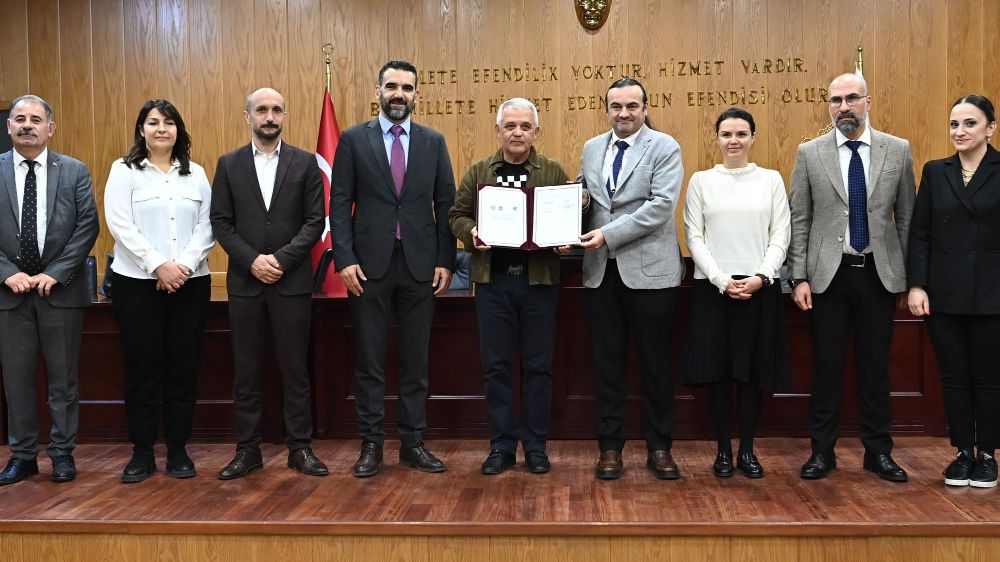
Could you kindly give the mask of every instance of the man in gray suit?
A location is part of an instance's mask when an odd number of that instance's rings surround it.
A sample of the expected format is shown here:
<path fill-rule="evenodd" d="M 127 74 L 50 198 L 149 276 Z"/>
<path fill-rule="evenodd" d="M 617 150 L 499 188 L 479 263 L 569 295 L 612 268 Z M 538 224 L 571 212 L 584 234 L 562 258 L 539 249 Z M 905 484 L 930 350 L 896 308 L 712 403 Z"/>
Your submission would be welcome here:
<path fill-rule="evenodd" d="M 0 476 L 0 485 L 11 484 L 37 472 L 38 421 L 36 412 L 35 377 L 39 348 L 44 356 L 48 383 L 48 403 L 52 421 L 48 451 L 52 464 L 52 482 L 75 480 L 76 470 L 73 454 L 79 421 L 78 365 L 84 310 L 92 302 L 84 263 L 97 237 L 99 224 L 89 171 L 81 161 L 47 150 L 47 143 L 56 129 L 50 105 L 40 97 L 28 95 L 14 99 L 7 125 L 14 149 L 0 156 L 0 186 L 7 195 L 0 203 L 0 322 L 0 360 L 8 409 L 8 434 L 12 456 Z"/>
<path fill-rule="evenodd" d="M 837 440 L 844 371 L 849 336 L 852 330 L 860 414 L 861 439 L 865 447 L 864 468 L 889 481 L 906 482 L 908 474 L 891 459 L 892 440 L 889 432 L 891 419 L 888 367 L 895 303 L 907 288 L 904 256 L 916 186 L 908 141 L 872 129 L 867 122 L 872 101 L 864 78 L 849 73 L 834 79 L 829 88 L 829 107 L 834 130 L 800 146 L 791 180 L 791 208 L 792 238 L 787 259 L 794 301 L 803 311 L 811 311 L 814 363 L 811 394 L 811 419 L 812 455 L 802 468 L 801 477 L 807 479 L 823 478 L 836 467 L 834 447 Z"/>
<path fill-rule="evenodd" d="M 647 466 L 657 478 L 674 479 L 681 477 L 671 454 L 673 417 L 672 346 L 676 287 L 685 275 L 679 251 L 674 214 L 684 173 L 679 146 L 673 138 L 646 126 L 647 95 L 640 82 L 628 77 L 612 83 L 605 98 L 612 130 L 587 141 L 581 157 L 581 177 L 590 199 L 586 212 L 591 230 L 581 237 L 581 246 L 587 250 L 584 258 L 585 312 L 590 331 L 597 382 L 598 435 L 601 454 L 595 473 L 599 479 L 619 479 L 624 469 L 621 453 L 625 443 L 626 371 L 629 331 L 636 340 L 644 391 L 645 435 L 648 451 Z"/>

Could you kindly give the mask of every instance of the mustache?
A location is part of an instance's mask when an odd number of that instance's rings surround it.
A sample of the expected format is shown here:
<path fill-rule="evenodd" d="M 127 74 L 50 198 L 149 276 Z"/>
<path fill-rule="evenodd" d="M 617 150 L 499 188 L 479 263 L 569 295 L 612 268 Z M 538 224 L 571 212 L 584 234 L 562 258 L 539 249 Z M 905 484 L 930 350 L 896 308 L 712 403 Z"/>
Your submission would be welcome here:
<path fill-rule="evenodd" d="M 19 131 L 18 130 L 17 136 L 32 136 L 36 137 L 38 136 L 37 132 L 31 129 L 23 129 Z"/>

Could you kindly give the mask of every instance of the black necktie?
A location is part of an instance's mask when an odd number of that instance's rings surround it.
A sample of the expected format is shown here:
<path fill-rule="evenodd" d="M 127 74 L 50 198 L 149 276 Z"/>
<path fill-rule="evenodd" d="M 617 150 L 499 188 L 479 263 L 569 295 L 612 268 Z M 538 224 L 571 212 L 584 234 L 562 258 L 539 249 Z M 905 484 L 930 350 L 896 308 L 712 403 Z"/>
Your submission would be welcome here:
<path fill-rule="evenodd" d="M 40 256 L 38 247 L 37 228 L 37 180 L 34 168 L 37 162 L 30 160 L 24 160 L 28 167 L 28 172 L 25 179 L 21 218 L 20 250 L 21 254 L 21 269 L 29 275 L 33 276 L 38 274 L 41 270 Z"/>

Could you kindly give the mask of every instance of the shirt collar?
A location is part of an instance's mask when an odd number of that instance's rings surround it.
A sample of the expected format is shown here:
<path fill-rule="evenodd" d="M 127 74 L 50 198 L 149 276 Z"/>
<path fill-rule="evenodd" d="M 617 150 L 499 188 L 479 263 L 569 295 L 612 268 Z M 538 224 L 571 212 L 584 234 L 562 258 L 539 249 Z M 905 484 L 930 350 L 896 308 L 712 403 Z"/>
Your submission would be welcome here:
<path fill-rule="evenodd" d="M 866 122 L 864 130 L 861 135 L 857 140 L 862 142 L 865 146 L 871 146 L 871 129 Z M 850 139 L 835 127 L 834 129 L 836 134 L 837 146 L 840 147 Z"/>
<path fill-rule="evenodd" d="M 521 164 L 535 168 L 540 168 L 540 164 L 538 158 L 538 154 L 535 148 L 531 146 L 528 159 Z M 489 166 L 496 168 L 504 164 L 505 160 L 502 149 L 501 147 L 494 155 Z"/>
<path fill-rule="evenodd" d="M 47 147 L 33 160 L 39 164 L 39 168 L 44 168 L 47 163 L 48 154 Z M 13 162 L 15 169 L 22 164 L 26 159 L 16 150 L 12 150 L 13 154 Z"/>
<path fill-rule="evenodd" d="M 391 128 L 396 124 L 391 121 L 380 112 L 378 118 L 383 135 L 388 135 Z M 406 135 L 410 135 L 411 120 L 408 116 L 403 122 L 399 124 L 403 129 Z"/>
<path fill-rule="evenodd" d="M 267 157 L 267 154 L 262 151 L 258 149 L 253 139 L 251 141 L 252 150 L 252 154 L 255 158 L 258 154 Z M 273 156 L 279 156 L 282 146 L 282 142 L 280 139 L 279 142 L 273 153 Z"/>
<path fill-rule="evenodd" d="M 160 169 L 154 165 L 148 157 L 140 161 L 140 166 L 145 167 L 151 167 L 158 170 Z M 171 166 L 167 174 L 171 173 L 176 170 L 180 168 L 180 162 L 175 159 L 171 161 Z"/>
<path fill-rule="evenodd" d="M 609 147 L 615 144 L 617 141 L 622 140 L 624 141 L 631 147 L 635 145 L 636 139 L 643 129 L 644 125 L 639 130 L 625 138 L 618 138 L 613 129 L 611 132 L 611 136 L 609 144 Z"/>

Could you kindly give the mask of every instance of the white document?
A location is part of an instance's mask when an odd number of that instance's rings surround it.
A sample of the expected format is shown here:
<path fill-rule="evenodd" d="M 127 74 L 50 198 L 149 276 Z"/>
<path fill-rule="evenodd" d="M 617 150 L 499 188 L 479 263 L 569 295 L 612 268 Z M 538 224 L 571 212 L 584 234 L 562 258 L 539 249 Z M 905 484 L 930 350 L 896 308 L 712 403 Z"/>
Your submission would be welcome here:
<path fill-rule="evenodd" d="M 522 190 L 493 186 L 486 186 L 479 190 L 478 195 L 477 223 L 478 237 L 486 244 L 491 246 L 520 247 L 527 241 L 527 206 L 526 195 Z"/>
<path fill-rule="evenodd" d="M 549 247 L 578 244 L 582 223 L 582 185 L 578 183 L 534 188 L 533 242 L 540 247 Z"/>

